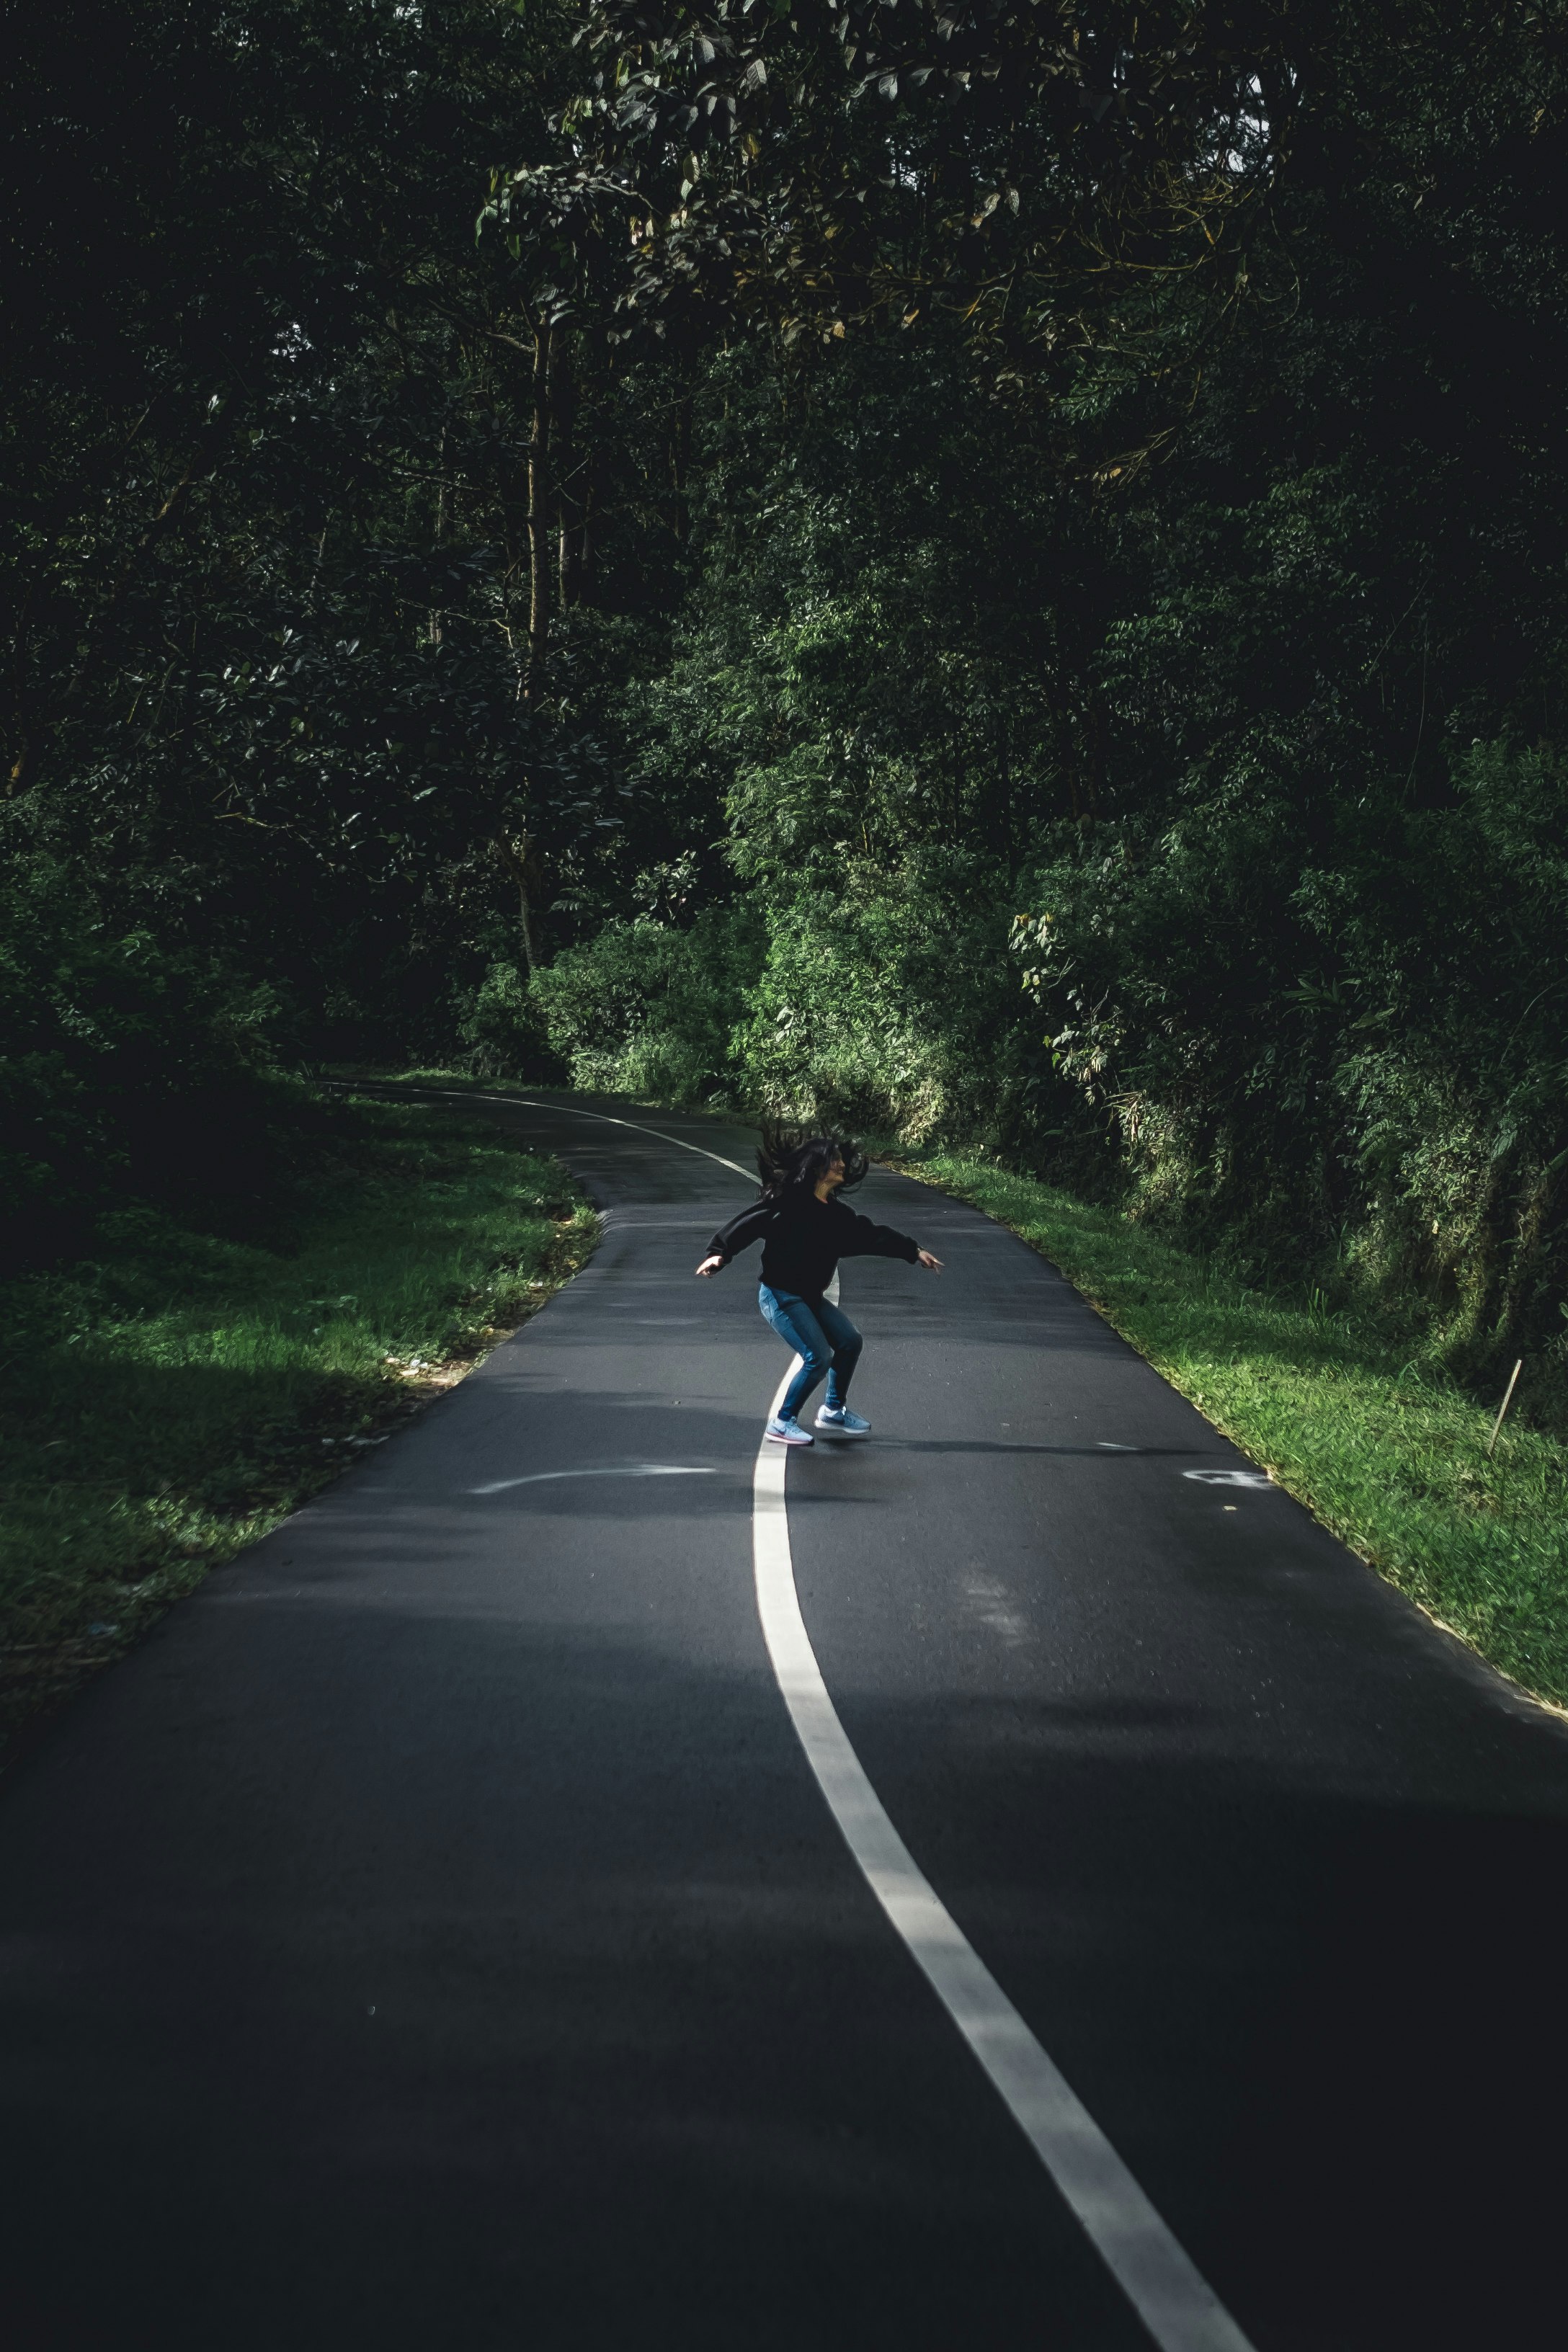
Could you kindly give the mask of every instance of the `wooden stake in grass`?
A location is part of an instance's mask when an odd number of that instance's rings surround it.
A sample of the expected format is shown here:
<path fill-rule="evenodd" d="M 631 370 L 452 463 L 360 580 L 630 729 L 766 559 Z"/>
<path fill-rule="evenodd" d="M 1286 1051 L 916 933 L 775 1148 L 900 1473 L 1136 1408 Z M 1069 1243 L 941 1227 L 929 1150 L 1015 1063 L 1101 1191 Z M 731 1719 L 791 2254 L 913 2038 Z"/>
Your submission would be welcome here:
<path fill-rule="evenodd" d="M 1487 1453 L 1489 1459 L 1492 1457 L 1497 1440 L 1511 1402 L 1522 1367 L 1522 1359 L 1517 1361 L 1514 1367 L 1488 1444 Z"/>

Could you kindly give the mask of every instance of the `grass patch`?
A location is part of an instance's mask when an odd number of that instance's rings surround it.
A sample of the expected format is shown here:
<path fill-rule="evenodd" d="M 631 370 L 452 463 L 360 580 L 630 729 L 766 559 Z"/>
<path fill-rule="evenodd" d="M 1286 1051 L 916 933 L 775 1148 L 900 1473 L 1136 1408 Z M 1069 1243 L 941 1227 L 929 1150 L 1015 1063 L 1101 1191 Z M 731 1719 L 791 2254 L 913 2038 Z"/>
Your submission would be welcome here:
<path fill-rule="evenodd" d="M 1256 1292 L 1118 1215 L 968 1153 L 897 1154 L 896 1165 L 973 1203 L 1041 1250 L 1156 1369 L 1363 1559 L 1528 1691 L 1557 1705 L 1568 1705 L 1568 1446 L 1529 1426 L 1506 1425 L 1491 1460 L 1486 1450 L 1496 1410 L 1401 1355 L 1406 1352 L 1371 1321 Z"/>
<path fill-rule="evenodd" d="M 249 1234 L 196 1229 L 149 1207 L 123 1208 L 101 1218 L 91 1260 L 0 1284 L 0 1737 L 124 1647 L 207 1570 L 263 1533 L 524 1319 L 585 1259 L 598 1234 L 594 1213 L 558 1161 L 522 1151 L 489 1122 L 456 1124 L 448 1108 L 353 1099 L 321 1111 L 308 1169 L 297 1172 L 292 1194 L 249 1214 Z"/>

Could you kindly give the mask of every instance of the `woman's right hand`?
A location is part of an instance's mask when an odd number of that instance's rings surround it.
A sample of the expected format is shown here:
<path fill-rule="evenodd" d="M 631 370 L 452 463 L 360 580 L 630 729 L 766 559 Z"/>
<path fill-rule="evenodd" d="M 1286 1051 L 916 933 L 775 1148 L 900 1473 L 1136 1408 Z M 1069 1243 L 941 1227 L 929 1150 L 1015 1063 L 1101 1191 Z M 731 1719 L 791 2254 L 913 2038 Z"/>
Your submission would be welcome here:
<path fill-rule="evenodd" d="M 707 1277 L 721 1270 L 725 1262 L 722 1257 L 715 1254 L 708 1256 L 695 1270 L 699 1276 Z"/>

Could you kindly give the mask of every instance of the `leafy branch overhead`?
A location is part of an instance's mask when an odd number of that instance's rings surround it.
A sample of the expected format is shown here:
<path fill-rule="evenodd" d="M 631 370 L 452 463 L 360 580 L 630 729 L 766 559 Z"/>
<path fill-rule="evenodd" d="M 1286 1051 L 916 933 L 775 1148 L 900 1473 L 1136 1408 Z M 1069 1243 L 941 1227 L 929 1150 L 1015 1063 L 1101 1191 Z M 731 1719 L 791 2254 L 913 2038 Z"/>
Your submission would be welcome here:
<path fill-rule="evenodd" d="M 612 288 L 619 332 L 689 331 L 711 307 L 773 315 L 789 334 L 841 335 L 847 321 L 914 319 L 929 305 L 970 320 L 997 348 L 1016 357 L 1079 311 L 1100 312 L 1149 270 L 1233 270 L 1238 226 L 1286 152 L 1300 75 L 1283 12 L 946 4 L 946 0 L 739 0 L 652 8 L 629 0 L 594 0 L 577 37 L 585 83 L 560 116 L 564 155 L 496 175 L 490 213 L 520 241 L 558 234 L 586 277 Z"/>

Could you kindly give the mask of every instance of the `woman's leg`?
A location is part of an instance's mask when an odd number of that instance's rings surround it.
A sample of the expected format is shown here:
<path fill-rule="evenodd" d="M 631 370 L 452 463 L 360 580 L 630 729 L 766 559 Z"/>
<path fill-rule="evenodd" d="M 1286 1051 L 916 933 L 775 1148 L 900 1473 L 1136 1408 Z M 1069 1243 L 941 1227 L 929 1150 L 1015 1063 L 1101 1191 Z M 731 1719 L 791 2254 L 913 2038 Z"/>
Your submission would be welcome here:
<path fill-rule="evenodd" d="M 773 1290 L 764 1285 L 759 1286 L 759 1306 L 771 1328 L 803 1360 L 778 1409 L 781 1419 L 796 1419 L 801 1406 L 832 1365 L 835 1350 L 821 1328 L 816 1313 L 797 1294 Z"/>
<path fill-rule="evenodd" d="M 815 1310 L 816 1318 L 833 1349 L 833 1360 L 827 1381 L 826 1404 L 837 1411 L 846 1403 L 849 1383 L 863 1348 L 862 1335 L 839 1307 L 824 1299 Z"/>

